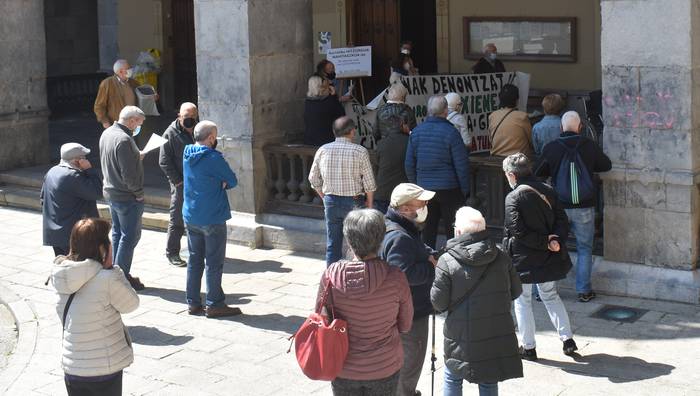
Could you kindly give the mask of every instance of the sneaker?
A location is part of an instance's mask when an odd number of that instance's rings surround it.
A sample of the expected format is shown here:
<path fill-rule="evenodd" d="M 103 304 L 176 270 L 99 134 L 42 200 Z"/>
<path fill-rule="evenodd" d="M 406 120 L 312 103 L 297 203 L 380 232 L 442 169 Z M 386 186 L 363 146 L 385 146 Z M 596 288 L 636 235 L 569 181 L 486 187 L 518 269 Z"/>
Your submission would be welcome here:
<path fill-rule="evenodd" d="M 231 307 L 224 305 L 225 306 L 215 307 L 208 306 L 205 310 L 205 314 L 207 318 L 215 318 L 233 316 L 239 315 L 243 312 L 239 308 L 235 307 Z"/>
<path fill-rule="evenodd" d="M 569 339 L 563 342 L 563 353 L 568 356 L 570 356 L 574 354 L 574 352 L 578 350 L 577 346 L 574 340 L 573 339 Z"/>
<path fill-rule="evenodd" d="M 201 305 L 189 305 L 188 308 L 188 314 L 191 315 L 200 315 L 204 314 L 205 310 L 204 309 Z"/>
<path fill-rule="evenodd" d="M 145 286 L 140 280 L 138 277 L 134 277 L 127 273 L 126 277 L 130 284 L 133 289 L 137 291 L 144 290 Z"/>
<path fill-rule="evenodd" d="M 187 262 L 186 262 L 180 258 L 179 254 L 171 255 L 167 255 L 166 253 L 166 256 L 169 262 L 172 266 L 179 267 L 185 267 L 187 266 Z"/>
<path fill-rule="evenodd" d="M 519 351 L 521 358 L 521 359 L 531 361 L 537 361 L 538 359 L 535 348 L 529 349 L 525 349 L 525 348 L 521 346 Z"/>
<path fill-rule="evenodd" d="M 578 301 L 581 302 L 585 303 L 590 301 L 596 297 L 596 296 L 595 292 L 591 291 L 587 293 L 579 293 L 578 296 Z"/>

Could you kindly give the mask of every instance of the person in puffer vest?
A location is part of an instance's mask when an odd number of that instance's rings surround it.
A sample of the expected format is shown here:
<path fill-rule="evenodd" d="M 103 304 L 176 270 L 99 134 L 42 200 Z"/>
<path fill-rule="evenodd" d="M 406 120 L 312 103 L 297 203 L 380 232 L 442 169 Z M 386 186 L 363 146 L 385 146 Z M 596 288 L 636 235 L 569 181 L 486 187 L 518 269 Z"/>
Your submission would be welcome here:
<path fill-rule="evenodd" d="M 50 278 L 59 298 L 56 307 L 57 313 L 63 324 L 63 352 L 62 363 L 68 395 L 82 395 L 91 394 L 103 396 L 121 395 L 122 385 L 122 370 L 133 362 L 133 351 L 129 334 L 121 319 L 121 314 L 130 313 L 139 307 L 139 297 L 129 283 L 120 267 L 112 265 L 112 247 L 109 239 L 110 223 L 105 219 L 89 218 L 78 221 L 71 231 L 69 255 L 56 257 Z"/>
<path fill-rule="evenodd" d="M 509 258 L 489 237 L 484 218 L 479 211 L 470 207 L 462 207 L 456 212 L 455 237 L 447 242 L 446 253 L 439 258 L 434 282 L 431 291 L 431 302 L 437 311 L 448 311 L 443 331 L 444 338 L 445 376 L 444 395 L 461 395 L 463 380 L 478 384 L 480 396 L 497 394 L 498 382 L 524 376 L 513 319 L 510 313 L 512 301 L 522 293 L 521 281 Z"/>

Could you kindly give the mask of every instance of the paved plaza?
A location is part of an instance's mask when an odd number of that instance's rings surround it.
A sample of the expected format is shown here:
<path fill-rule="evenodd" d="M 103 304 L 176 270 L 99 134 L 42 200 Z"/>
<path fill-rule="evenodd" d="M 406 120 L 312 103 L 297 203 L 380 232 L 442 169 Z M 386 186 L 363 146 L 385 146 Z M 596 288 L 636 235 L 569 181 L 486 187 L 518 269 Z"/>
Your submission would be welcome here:
<path fill-rule="evenodd" d="M 165 233 L 145 231 L 136 251 L 132 272 L 148 286 L 140 293 L 141 305 L 134 313 L 123 316 L 134 340 L 135 362 L 124 373 L 124 394 L 136 395 L 331 395 L 329 383 L 307 380 L 299 370 L 292 353 L 287 354 L 288 338 L 312 308 L 320 274 L 324 266 L 323 259 L 281 250 L 255 250 L 233 245 L 228 246 L 223 281 L 228 303 L 242 308 L 244 315 L 227 319 L 210 319 L 188 316 L 184 299 L 185 269 L 170 267 L 164 257 Z M 524 362 L 525 377 L 500 384 L 501 395 L 700 395 L 700 373 L 697 363 L 700 352 L 700 309 L 696 306 L 645 300 L 602 296 L 588 304 L 576 303 L 571 292 L 563 289 L 562 294 L 570 314 L 581 356 L 574 359 L 564 356 L 541 303 L 536 303 L 539 363 Z M 54 306 L 55 295 L 50 286 L 44 285 L 52 264 L 52 253 L 49 247 L 41 247 L 41 214 L 16 209 L 0 208 L 0 297 L 13 311 L 19 326 L 19 338 L 6 366 L 0 373 L 0 392 L 9 395 L 64 395 L 63 374 L 59 364 L 61 328 Z M 605 303 L 649 310 L 635 323 L 623 323 L 591 318 Z M 442 394 L 442 320 L 438 318 L 436 394 Z M 425 396 L 430 394 L 430 365 L 427 359 L 419 387 Z M 465 383 L 465 395 L 477 395 L 476 387 Z"/>

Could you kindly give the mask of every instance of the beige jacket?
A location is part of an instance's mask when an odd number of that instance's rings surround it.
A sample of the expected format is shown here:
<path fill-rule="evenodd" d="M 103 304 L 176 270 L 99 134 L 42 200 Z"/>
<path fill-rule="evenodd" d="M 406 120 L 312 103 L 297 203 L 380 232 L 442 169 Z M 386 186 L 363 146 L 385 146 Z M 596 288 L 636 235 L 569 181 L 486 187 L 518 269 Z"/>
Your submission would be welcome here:
<path fill-rule="evenodd" d="M 120 111 L 126 106 L 130 104 L 137 105 L 135 90 L 140 84 L 132 78 L 127 81 L 128 85 L 134 93 L 133 99 L 134 103 L 128 103 L 121 91 L 120 83 L 114 75 L 104 79 L 100 84 L 96 99 L 94 105 L 94 112 L 98 122 L 102 123 L 106 122 L 110 124 L 118 120 Z"/>
<path fill-rule="evenodd" d="M 120 268 L 116 265 L 111 269 L 103 269 L 101 264 L 93 260 L 74 262 L 60 255 L 55 261 L 51 277 L 52 282 L 59 295 L 56 309 L 59 319 L 63 318 L 64 308 L 70 294 L 76 293 L 68 311 L 63 336 L 63 348 L 62 367 L 66 374 L 88 377 L 108 375 L 121 371 L 133 362 L 133 353 L 130 336 L 122 322 L 120 314 L 134 311 L 139 306 L 139 297 L 129 284 Z"/>
<path fill-rule="evenodd" d="M 508 156 L 520 152 L 524 154 L 529 158 L 533 158 L 534 152 L 532 141 L 532 128 L 526 112 L 516 110 L 508 114 L 512 110 L 509 108 L 504 108 L 492 113 L 489 117 L 489 134 L 491 142 L 491 155 L 500 156 Z M 497 130 L 494 129 L 501 123 Z"/>

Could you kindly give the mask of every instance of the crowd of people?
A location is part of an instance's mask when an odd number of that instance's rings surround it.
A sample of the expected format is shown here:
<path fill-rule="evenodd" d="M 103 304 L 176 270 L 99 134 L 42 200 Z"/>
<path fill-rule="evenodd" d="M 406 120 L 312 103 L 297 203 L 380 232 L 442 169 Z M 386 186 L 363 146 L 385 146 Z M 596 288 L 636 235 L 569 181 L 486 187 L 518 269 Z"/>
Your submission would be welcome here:
<path fill-rule="evenodd" d="M 506 83 L 499 92 L 500 109 L 488 116 L 492 155 L 503 157 L 503 174 L 512 190 L 506 195 L 502 245 L 495 244 L 482 213 L 466 204 L 471 192 L 469 149 L 471 140 L 462 115 L 462 98 L 455 93 L 430 97 L 426 105 L 428 117 L 418 126 L 413 109 L 405 103 L 408 91 L 401 83 L 392 84 L 377 114 L 375 154 L 355 142 L 356 124 L 344 114 L 333 64 L 325 61 L 309 80 L 305 106 L 306 144 L 318 146 L 307 180 L 323 202 L 327 234 L 326 267 L 320 283 L 332 285 L 334 314 L 348 322 L 350 349 L 341 374 L 331 383 L 334 394 L 415 395 L 428 345 L 429 317 L 436 312 L 446 312 L 444 394 L 460 395 L 463 380 L 478 384 L 480 395 L 497 395 L 499 382 L 523 376 L 522 360 L 537 360 L 532 295 L 536 290 L 560 338 L 564 355 L 573 355 L 577 349 L 568 315 L 557 290 L 557 281 L 565 278 L 573 265 L 566 247 L 570 230 L 576 238 L 576 289 L 580 303 L 596 298 L 591 282 L 592 251 L 597 190 L 592 175 L 611 169 L 611 162 L 596 143 L 580 135 L 582 124 L 577 112 L 562 113 L 566 104 L 558 94 L 547 95 L 543 101 L 546 117 L 532 128 L 526 113 L 518 110 L 519 88 Z M 130 340 L 119 314 L 135 311 L 140 301 L 136 292 L 146 287 L 131 271 L 134 253 L 141 236 L 144 195 L 143 157 L 134 139 L 147 117 L 127 92 L 134 89 L 125 60 L 114 63 L 115 76 L 103 80 L 95 106 L 96 118 L 104 128 L 99 143 L 101 178 L 86 157 L 91 150 L 75 142 L 61 146 L 61 161 L 46 174 L 42 190 L 44 244 L 53 248 L 56 257 L 51 279 L 60 296 L 56 311 L 62 319 L 65 381 L 69 394 L 121 394 L 122 370 L 134 360 Z M 160 147 L 159 164 L 170 184 L 171 202 L 165 254 L 170 265 L 187 268 L 184 297 L 189 314 L 212 318 L 242 314 L 239 308 L 226 305 L 221 283 L 226 244 L 226 221 L 232 218 L 226 191 L 237 186 L 237 177 L 217 148 L 218 126 L 200 118 L 196 104 L 182 103 L 177 117 L 162 135 L 167 141 Z M 495 46 L 488 45 L 479 66 L 502 69 Z M 402 70 L 396 73 L 418 73 L 410 58 L 410 42 L 401 47 Z M 108 204 L 111 222 L 99 218 L 96 202 L 102 196 Z M 180 256 L 182 235 L 187 236 L 189 255 L 187 263 Z M 104 340 L 94 349 L 80 347 L 92 339 Z M 201 280 L 206 271 L 206 298 L 200 298 Z M 441 224 L 447 241 L 438 244 Z M 91 312 L 107 312 L 86 320 Z M 510 313 L 513 304 L 518 329 Z M 351 252 L 342 251 L 345 240 Z"/>

